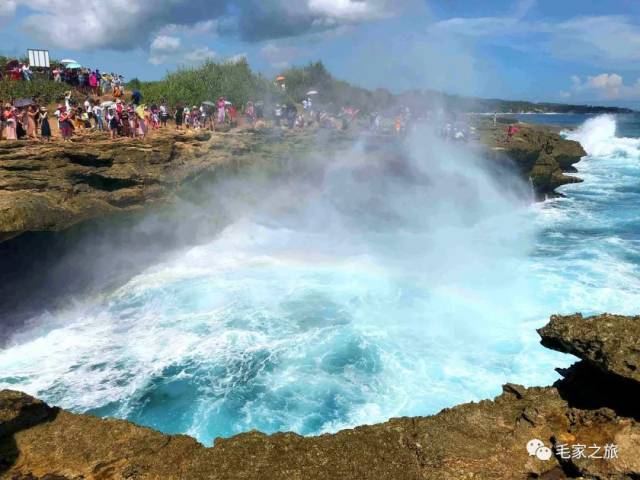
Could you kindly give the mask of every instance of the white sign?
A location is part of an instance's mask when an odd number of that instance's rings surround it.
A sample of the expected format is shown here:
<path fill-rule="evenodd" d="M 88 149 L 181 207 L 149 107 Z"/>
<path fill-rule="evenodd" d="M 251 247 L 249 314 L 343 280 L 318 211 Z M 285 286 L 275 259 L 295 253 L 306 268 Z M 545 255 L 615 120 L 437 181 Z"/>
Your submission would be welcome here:
<path fill-rule="evenodd" d="M 28 53 L 29 63 L 31 67 L 39 67 L 50 68 L 49 50 L 42 50 L 28 49 Z"/>

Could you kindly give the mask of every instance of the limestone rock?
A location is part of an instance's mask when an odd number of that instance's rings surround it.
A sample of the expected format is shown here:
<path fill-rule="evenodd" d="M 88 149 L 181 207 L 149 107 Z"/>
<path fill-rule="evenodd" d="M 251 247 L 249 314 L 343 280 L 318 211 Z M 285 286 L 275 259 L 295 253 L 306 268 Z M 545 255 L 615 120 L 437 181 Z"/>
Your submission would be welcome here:
<path fill-rule="evenodd" d="M 549 348 L 574 355 L 592 364 L 605 372 L 617 375 L 640 383 L 640 316 L 625 316 L 606 314 L 584 318 L 579 314 L 564 316 L 552 316 L 550 323 L 538 331 L 542 338 L 542 344 Z"/>

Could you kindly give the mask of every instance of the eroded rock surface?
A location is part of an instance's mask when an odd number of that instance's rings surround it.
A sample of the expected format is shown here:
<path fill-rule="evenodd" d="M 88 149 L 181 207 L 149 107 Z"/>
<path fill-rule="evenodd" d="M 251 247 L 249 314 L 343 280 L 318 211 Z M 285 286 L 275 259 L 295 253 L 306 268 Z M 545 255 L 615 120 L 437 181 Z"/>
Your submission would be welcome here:
<path fill-rule="evenodd" d="M 606 372 L 618 375 L 636 382 L 640 382 L 640 316 L 625 316 L 606 314 L 585 318 L 579 314 L 567 316 L 552 316 L 549 324 L 539 330 L 542 340 L 542 344 L 549 348 L 574 355 L 597 367 Z"/>
<path fill-rule="evenodd" d="M 489 147 L 491 155 L 496 158 L 505 157 L 512 161 L 524 176 L 531 180 L 532 185 L 538 197 L 543 198 L 556 195 L 555 189 L 565 184 L 581 182 L 580 178 L 565 174 L 575 172 L 573 165 L 579 162 L 587 154 L 578 142 L 565 139 L 556 131 L 549 127 L 517 123 L 518 131 L 510 141 L 506 141 L 505 125 L 499 125 L 495 127 L 489 122 L 485 121 L 479 123 L 478 127 L 482 143 Z"/>
<path fill-rule="evenodd" d="M 144 141 L 123 138 L 113 141 L 101 134 L 85 134 L 70 143 L 0 142 L 0 242 L 26 232 L 61 231 L 84 221 L 117 213 L 138 210 L 147 205 L 170 198 L 180 185 L 205 171 L 253 160 L 252 154 L 256 152 L 268 157 L 272 153 L 282 153 L 283 149 L 300 147 L 306 138 L 299 135 L 280 136 L 280 142 L 274 142 L 268 131 L 246 130 L 229 133 L 162 130 Z"/>
<path fill-rule="evenodd" d="M 304 437 L 291 433 L 267 435 L 255 431 L 216 441 L 214 446 L 208 448 L 184 435 L 166 435 L 122 420 L 104 419 L 52 409 L 24 394 L 10 391 L 0 392 L 0 479 L 290 479 L 418 479 L 437 480 L 484 479 L 563 479 L 568 478 L 632 480 L 640 477 L 640 406 L 632 402 L 621 403 L 620 378 L 638 388 L 636 377 L 622 377 L 608 368 L 617 369 L 617 362 L 584 360 L 563 372 L 564 378 L 551 387 L 531 388 L 508 384 L 496 399 L 460 405 L 429 417 L 397 418 L 381 424 L 361 427 L 315 437 Z M 562 345 L 562 351 L 589 352 L 585 357 L 598 359 L 608 355 L 617 335 L 628 335 L 639 318 L 607 315 L 585 319 L 576 315 L 567 317 L 553 317 L 549 325 L 540 331 L 544 344 Z M 615 456 L 609 449 L 608 458 L 589 458 L 595 451 L 587 449 L 585 457 L 563 458 L 557 451 L 563 445 L 600 446 L 601 450 L 596 456 L 605 457 L 605 445 L 616 446 Z M 525 446 L 532 439 L 539 439 L 556 452 L 548 461 L 529 455 Z M 636 362 L 638 354 L 633 349 L 627 349 L 629 362 Z M 599 392 L 597 397 L 585 403 L 582 397 L 589 392 Z"/>
<path fill-rule="evenodd" d="M 178 186 L 205 171 L 215 170 L 219 166 L 258 161 L 298 149 L 301 153 L 310 150 L 315 133 L 285 132 L 276 133 L 267 129 L 226 132 L 177 132 L 170 130 L 156 132 L 144 142 L 128 139 L 111 140 L 100 134 L 85 134 L 70 143 L 0 142 L 0 242 L 27 232 L 60 231 L 84 221 L 122 212 L 135 211 L 151 204 L 170 199 Z M 509 142 L 505 142 L 504 126 L 495 129 L 487 122 L 479 126 L 482 141 L 489 149 L 490 155 L 514 163 L 524 177 L 530 179 L 539 197 L 551 196 L 557 186 L 581 180 L 566 175 L 585 153 L 577 142 L 566 140 L 549 128 L 521 125 L 518 134 Z M 323 151 L 335 147 L 336 143 L 353 141 L 346 132 L 322 132 L 333 139 L 322 144 Z M 385 141 L 398 141 L 394 136 Z"/>

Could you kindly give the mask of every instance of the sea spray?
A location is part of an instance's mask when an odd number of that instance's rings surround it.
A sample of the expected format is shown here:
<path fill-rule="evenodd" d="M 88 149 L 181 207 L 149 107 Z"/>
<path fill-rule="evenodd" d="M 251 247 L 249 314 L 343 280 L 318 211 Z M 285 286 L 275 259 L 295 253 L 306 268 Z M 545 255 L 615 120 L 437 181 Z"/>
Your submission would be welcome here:
<path fill-rule="evenodd" d="M 234 220 L 218 235 L 196 247 L 179 250 L 100 299 L 84 299 L 77 307 L 53 313 L 55 328 L 37 331 L 0 355 L 0 385 L 23 390 L 76 411 L 123 417 L 169 432 L 190 433 L 205 442 L 253 428 L 265 431 L 290 430 L 310 434 L 379 421 L 398 415 L 425 415 L 454 404 L 498 395 L 501 383 L 548 384 L 555 378 L 551 368 L 571 361 L 539 346 L 535 331 L 549 314 L 583 305 L 566 292 L 583 292 L 584 303 L 602 295 L 597 286 L 571 275 L 581 256 L 552 235 L 572 230 L 571 218 L 555 222 L 550 206 L 561 212 L 567 202 L 529 208 L 528 186 L 507 171 L 499 172 L 464 147 L 443 143 L 427 130 L 418 131 L 404 143 L 395 140 L 371 150 L 365 143 L 334 156 L 318 151 L 287 165 L 276 175 L 251 171 L 213 183 L 200 208 Z M 609 290 L 611 307 L 624 298 Z M 190 228 L 189 213 L 184 213 L 185 236 Z"/>

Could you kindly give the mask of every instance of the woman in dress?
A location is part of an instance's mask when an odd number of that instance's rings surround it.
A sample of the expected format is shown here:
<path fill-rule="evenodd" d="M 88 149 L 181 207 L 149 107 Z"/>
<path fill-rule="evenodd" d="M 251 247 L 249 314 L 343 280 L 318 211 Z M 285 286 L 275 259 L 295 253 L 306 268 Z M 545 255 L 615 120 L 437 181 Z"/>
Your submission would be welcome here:
<path fill-rule="evenodd" d="M 127 137 L 131 136 L 131 129 L 132 131 L 130 120 L 129 113 L 127 110 L 123 110 L 123 111 L 120 116 L 121 123 L 122 127 L 122 135 L 123 137 Z"/>
<path fill-rule="evenodd" d="M 40 107 L 40 127 L 41 135 L 42 139 L 46 141 L 50 141 L 51 137 L 51 130 L 48 118 L 48 113 L 45 107 Z"/>
<path fill-rule="evenodd" d="M 73 127 L 69 112 L 66 107 L 62 106 L 60 110 L 59 123 L 60 127 L 60 131 L 63 141 L 70 141 L 73 133 Z"/>
<path fill-rule="evenodd" d="M 10 104 L 6 104 L 3 113 L 3 119 L 5 123 L 5 136 L 6 140 L 17 140 L 16 121 L 16 117 L 12 107 Z"/>
<path fill-rule="evenodd" d="M 218 98 L 217 102 L 218 124 L 222 124 L 225 122 L 226 110 L 226 103 L 225 98 L 221 96 L 221 97 Z"/>
<path fill-rule="evenodd" d="M 140 138 L 144 139 L 147 132 L 147 124 L 148 126 L 146 119 L 147 113 L 147 109 L 145 108 L 142 112 L 142 117 L 137 111 L 136 114 L 138 124 L 138 128 L 137 133 Z"/>
<path fill-rule="evenodd" d="M 27 137 L 30 139 L 37 139 L 37 127 L 36 118 L 38 114 L 35 106 L 32 105 L 27 108 L 26 113 Z"/>

